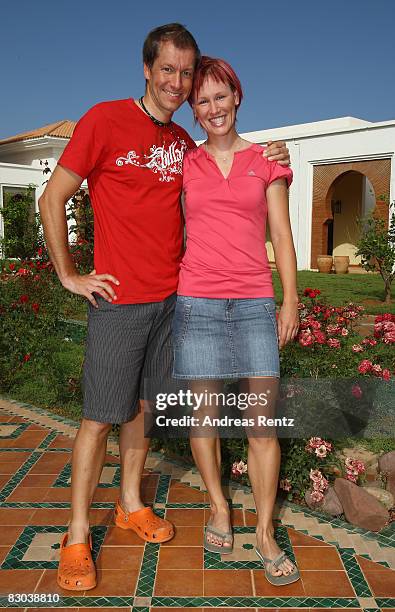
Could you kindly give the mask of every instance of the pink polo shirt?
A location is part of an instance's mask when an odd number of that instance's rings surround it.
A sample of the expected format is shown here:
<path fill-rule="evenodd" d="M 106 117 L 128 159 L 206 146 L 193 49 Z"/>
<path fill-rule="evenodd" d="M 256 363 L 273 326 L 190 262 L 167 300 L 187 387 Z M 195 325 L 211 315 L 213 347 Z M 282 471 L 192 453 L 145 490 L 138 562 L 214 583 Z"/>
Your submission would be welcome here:
<path fill-rule="evenodd" d="M 292 170 L 267 160 L 262 154 L 264 149 L 260 145 L 253 144 L 246 149 L 236 152 L 229 176 L 225 179 L 212 156 L 201 146 L 186 153 L 183 165 L 183 187 L 185 195 L 185 208 L 187 239 L 187 246 L 181 265 L 178 289 L 178 295 L 213 298 L 249 298 L 274 296 L 271 273 L 265 244 L 267 211 L 266 189 L 275 179 L 286 178 L 289 187 L 292 180 Z"/>

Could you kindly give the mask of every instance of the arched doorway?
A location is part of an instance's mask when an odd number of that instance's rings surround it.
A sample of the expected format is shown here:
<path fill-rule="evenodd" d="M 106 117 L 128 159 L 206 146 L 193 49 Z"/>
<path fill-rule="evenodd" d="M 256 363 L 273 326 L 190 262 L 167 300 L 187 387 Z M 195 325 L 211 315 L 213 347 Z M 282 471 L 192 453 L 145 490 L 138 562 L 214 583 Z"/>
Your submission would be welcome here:
<path fill-rule="evenodd" d="M 330 201 L 331 218 L 326 221 L 327 231 L 327 253 L 333 255 L 349 256 L 351 265 L 360 265 L 360 258 L 355 255 L 360 232 L 359 220 L 375 207 L 376 199 L 373 187 L 368 178 L 360 172 L 351 170 L 343 173 L 334 180 L 328 191 L 327 197 Z"/>
<path fill-rule="evenodd" d="M 391 165 L 390 159 L 375 160 L 315 165 L 313 173 L 312 231 L 311 236 L 311 268 L 317 269 L 317 256 L 321 254 L 350 255 L 350 265 L 358 265 L 358 260 L 355 256 L 357 242 L 359 233 L 358 220 L 374 208 L 378 215 L 388 223 L 388 207 L 378 197 L 384 195 L 389 196 Z"/>

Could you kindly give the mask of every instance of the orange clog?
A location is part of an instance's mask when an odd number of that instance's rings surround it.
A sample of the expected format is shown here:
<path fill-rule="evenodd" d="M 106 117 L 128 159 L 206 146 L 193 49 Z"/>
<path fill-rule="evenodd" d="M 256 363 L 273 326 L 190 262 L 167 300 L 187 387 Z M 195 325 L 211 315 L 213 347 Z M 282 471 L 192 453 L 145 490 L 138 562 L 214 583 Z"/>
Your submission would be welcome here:
<path fill-rule="evenodd" d="M 144 540 L 148 542 L 159 543 L 166 542 L 174 537 L 174 529 L 172 523 L 157 516 L 150 507 L 145 507 L 140 510 L 133 512 L 125 512 L 122 508 L 118 499 L 115 509 L 115 524 L 122 529 L 131 529 Z"/>
<path fill-rule="evenodd" d="M 64 589 L 76 591 L 83 591 L 93 589 L 96 585 L 96 570 L 93 562 L 91 553 L 92 549 L 92 540 L 89 534 L 89 543 L 79 543 L 66 546 L 68 537 L 67 532 L 62 539 L 60 551 L 60 559 L 58 568 L 57 581 L 58 585 Z"/>

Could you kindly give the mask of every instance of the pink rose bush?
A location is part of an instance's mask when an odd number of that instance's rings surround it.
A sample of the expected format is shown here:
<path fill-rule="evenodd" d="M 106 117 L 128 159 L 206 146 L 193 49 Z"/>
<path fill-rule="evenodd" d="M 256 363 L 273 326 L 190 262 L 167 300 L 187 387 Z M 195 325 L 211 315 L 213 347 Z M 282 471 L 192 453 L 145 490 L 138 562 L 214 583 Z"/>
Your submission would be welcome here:
<path fill-rule="evenodd" d="M 352 458 L 348 456 L 345 460 L 346 476 L 345 474 L 346 479 L 356 484 L 361 474 L 365 473 L 365 466 L 363 462 Z"/>
<path fill-rule="evenodd" d="M 384 313 L 386 314 L 376 316 L 375 320 L 374 329 L 374 337 L 379 340 L 381 340 L 386 344 L 391 344 L 395 343 L 395 315 L 388 313 Z"/>
<path fill-rule="evenodd" d="M 311 498 L 313 502 L 318 503 L 322 501 L 324 497 L 324 493 L 329 486 L 329 482 L 323 475 L 321 471 L 317 469 L 311 469 L 309 477 L 313 484 L 312 485 Z"/>
<path fill-rule="evenodd" d="M 247 473 L 248 468 L 247 464 L 241 460 L 233 463 L 231 472 L 233 476 L 238 477 L 242 476 L 243 474 Z"/>
<path fill-rule="evenodd" d="M 321 301 L 321 290 L 308 287 L 303 291 L 303 297 L 298 305 L 300 324 L 298 333 L 293 344 L 286 347 L 281 356 L 282 367 L 284 375 L 303 377 L 310 377 L 313 371 L 316 376 L 328 377 L 329 368 L 333 372 L 330 376 L 346 377 L 359 376 L 371 376 L 387 381 L 393 376 L 395 363 L 393 357 L 390 361 L 384 347 L 390 347 L 395 341 L 395 315 L 388 313 L 376 316 L 374 324 L 374 333 L 364 338 L 359 337 L 353 328 L 364 311 L 364 308 L 351 302 L 342 307 L 329 305 Z M 310 303 L 302 300 L 310 297 Z M 305 358 L 301 351 L 308 353 Z M 333 363 L 335 352 L 337 360 Z M 360 355 L 360 360 L 355 359 Z M 292 363 L 289 357 L 293 357 Z"/>
<path fill-rule="evenodd" d="M 296 384 L 299 379 L 318 379 L 339 378 L 350 382 L 349 387 L 339 384 L 338 401 L 349 401 L 358 415 L 358 407 L 361 411 L 374 393 L 375 386 L 367 384 L 360 378 L 369 377 L 385 382 L 393 378 L 395 365 L 393 346 L 395 335 L 395 316 L 389 313 L 377 316 L 372 327 L 372 333 L 365 337 L 360 335 L 358 325 L 365 308 L 351 302 L 343 306 L 334 306 L 324 302 L 320 291 L 307 287 L 298 305 L 300 327 L 294 342 L 288 344 L 280 353 L 282 375 Z M 335 453 L 334 443 L 316 435 L 308 440 L 283 441 L 280 488 L 289 499 L 304 504 L 307 491 L 312 502 L 320 507 L 330 484 L 337 477 L 343 477 L 357 484 L 364 473 L 365 466 L 360 461 L 350 458 L 345 459 Z M 285 399 L 293 401 L 292 395 L 287 394 Z M 336 395 L 336 383 L 331 387 Z M 348 389 L 349 397 L 343 394 Z"/>
<path fill-rule="evenodd" d="M 21 260 L 17 262 L 6 260 L 0 261 L 0 281 L 1 285 L 0 296 L 0 390 L 7 393 L 12 389 L 14 384 L 19 384 L 30 377 L 36 382 L 38 370 L 45 372 L 45 379 L 56 378 L 52 370 L 54 366 L 53 354 L 58 330 L 58 322 L 63 313 L 61 309 L 69 298 L 59 282 L 48 259 L 48 254 L 41 246 L 33 259 Z M 37 382 L 38 388 L 41 382 Z"/>
<path fill-rule="evenodd" d="M 294 455 L 287 459 L 289 465 L 282 465 L 282 477 L 279 484 L 279 488 L 287 493 L 288 499 L 295 499 L 303 504 L 304 495 L 308 490 L 311 501 L 318 506 L 323 502 L 325 494 L 333 480 L 337 477 L 343 477 L 356 484 L 360 484 L 359 480 L 365 472 L 365 466 L 362 461 L 349 457 L 343 458 L 334 454 L 334 444 L 317 435 L 304 442 L 304 455 L 303 453 L 302 440 L 294 441 L 291 446 L 294 451 Z"/>
<path fill-rule="evenodd" d="M 352 351 L 355 353 L 361 352 L 365 349 L 364 348 L 361 344 L 356 344 L 352 345 Z"/>
<path fill-rule="evenodd" d="M 365 375 L 370 374 L 377 377 L 381 378 L 386 381 L 390 380 L 391 376 L 391 372 L 388 368 L 384 368 L 379 364 L 375 364 L 371 361 L 367 359 L 363 359 L 360 363 L 358 367 L 359 374 Z"/>
<path fill-rule="evenodd" d="M 364 311 L 363 307 L 350 303 L 346 306 L 342 307 L 329 306 L 315 300 L 322 292 L 318 289 L 306 288 L 302 294 L 311 299 L 311 305 L 307 305 L 303 302 L 299 303 L 298 308 L 300 316 L 300 326 L 296 341 L 303 347 L 314 347 L 314 345 L 326 345 L 331 348 L 341 348 L 341 343 L 340 338 L 346 338 L 350 332 L 349 327 L 352 328 L 352 324 L 360 315 Z"/>
<path fill-rule="evenodd" d="M 295 500 L 303 504 L 305 493 L 309 491 L 313 502 L 318 504 L 323 500 L 325 491 L 328 489 L 330 480 L 335 476 L 344 472 L 344 466 L 338 457 L 334 455 L 334 443 L 319 436 L 315 436 L 308 439 L 291 440 L 283 449 L 281 471 L 281 476 L 279 484 L 279 489 L 285 492 L 289 500 Z"/>
<path fill-rule="evenodd" d="M 279 488 L 287 492 L 290 492 L 292 488 L 292 484 L 290 480 L 288 479 L 281 479 L 279 483 Z"/>
<path fill-rule="evenodd" d="M 374 326 L 374 331 L 373 336 L 369 336 L 363 339 L 359 344 L 352 347 L 353 352 L 372 352 L 372 347 L 379 348 L 385 346 L 389 346 L 395 343 L 395 315 L 390 313 L 386 313 L 375 317 Z M 375 359 L 364 358 L 358 365 L 358 372 L 364 376 L 368 375 L 377 377 L 387 381 L 391 379 L 392 374 L 390 368 L 384 367 L 379 363 L 374 363 Z"/>
<path fill-rule="evenodd" d="M 332 443 L 326 441 L 319 437 L 312 437 L 308 442 L 305 447 L 305 451 L 311 454 L 315 454 L 318 458 L 325 458 L 328 453 L 332 452 L 333 448 Z"/>
<path fill-rule="evenodd" d="M 306 288 L 303 295 L 306 297 L 314 298 L 321 294 L 321 291 L 318 289 Z"/>
<path fill-rule="evenodd" d="M 313 346 L 315 341 L 315 337 L 311 332 L 310 330 L 302 330 L 299 334 L 299 344 L 304 347 Z"/>

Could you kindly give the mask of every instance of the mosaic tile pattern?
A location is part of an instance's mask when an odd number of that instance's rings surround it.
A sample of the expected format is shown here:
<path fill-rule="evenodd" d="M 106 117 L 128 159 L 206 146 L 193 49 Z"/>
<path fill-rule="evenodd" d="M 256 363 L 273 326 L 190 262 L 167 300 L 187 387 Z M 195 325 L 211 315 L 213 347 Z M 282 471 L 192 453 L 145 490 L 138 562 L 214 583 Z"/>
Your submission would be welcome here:
<path fill-rule="evenodd" d="M 170 475 L 161 475 L 159 479 L 159 481 L 156 496 L 155 503 L 166 503 L 167 501 L 168 492 L 170 483 L 171 477 Z"/>
<path fill-rule="evenodd" d="M 364 598 L 368 598 L 372 597 L 372 593 L 366 580 L 355 557 L 354 551 L 351 549 L 339 549 L 340 555 L 347 573 L 357 596 Z"/>
<path fill-rule="evenodd" d="M 358 599 L 334 598 L 319 598 L 275 597 L 268 598 L 258 597 L 204 597 L 188 598 L 166 597 L 160 598 L 152 597 L 152 607 L 167 607 L 174 608 L 178 607 L 182 608 L 191 607 L 213 607 L 268 608 L 300 608 L 304 609 L 315 608 L 359 608 Z"/>
<path fill-rule="evenodd" d="M 378 606 L 380 609 L 391 608 L 395 609 L 395 597 L 393 598 L 376 598 L 376 602 Z"/>
<path fill-rule="evenodd" d="M 45 438 L 41 444 L 37 447 L 37 450 L 47 450 L 47 449 L 51 443 L 56 437 L 57 436 L 57 432 L 55 431 L 51 431 Z M 59 452 L 59 449 L 56 450 Z"/>
<path fill-rule="evenodd" d="M 22 433 L 22 432 L 26 430 L 30 423 L 13 423 L 12 421 L 5 424 L 0 425 L 0 440 L 9 439 L 15 439 L 19 437 Z"/>
<path fill-rule="evenodd" d="M 154 585 L 160 544 L 147 543 L 145 546 L 145 550 L 136 591 L 136 597 L 148 597 L 152 596 Z"/>
<path fill-rule="evenodd" d="M 235 550 L 233 554 L 220 555 L 219 553 L 214 553 L 204 550 L 204 569 L 242 569 L 259 570 L 263 567 L 255 552 L 255 527 L 246 527 L 234 526 L 234 532 L 235 537 L 234 548 Z M 292 546 L 289 539 L 288 533 L 286 528 L 282 526 L 278 526 L 275 530 L 275 534 L 276 540 L 279 546 L 293 562 L 296 562 Z M 233 560 L 235 556 L 239 560 Z"/>
<path fill-rule="evenodd" d="M 112 581 L 105 582 L 105 573 L 119 570 L 98 569 L 104 586 L 83 594 L 59 591 L 60 601 L 49 605 L 54 608 L 125 608 L 138 612 L 148 612 L 153 608 L 236 608 L 269 609 L 355 608 L 369 611 L 395 608 L 395 547 L 395 525 L 390 525 L 378 535 L 356 528 L 338 519 L 332 520 L 322 514 L 285 502 L 277 510 L 276 537 L 280 546 L 299 567 L 303 580 L 288 587 L 272 588 L 262 577 L 261 565 L 255 554 L 254 516 L 252 495 L 248 489 L 229 482 L 227 490 L 236 518 L 234 554 L 230 555 L 202 551 L 203 531 L 209 508 L 200 476 L 196 469 L 165 460 L 160 453 L 152 453 L 146 462 L 150 474 L 159 474 L 158 484 L 148 484 L 156 512 L 163 517 L 170 511 L 176 525 L 176 539 L 163 545 L 146 543 L 139 567 L 135 589 L 125 573 L 125 582 L 131 585 L 126 597 Z M 57 563 L 61 536 L 65 532 L 70 504 L 64 501 L 46 501 L 46 496 L 57 490 L 57 500 L 62 489 L 69 490 L 71 448 L 67 441 L 76 434 L 76 423 L 25 404 L 0 400 L 1 413 L 10 417 L 0 422 L 0 465 L 16 464 L 13 473 L 0 475 L 0 549 L 3 553 L 0 568 L 0 593 L 14 583 L 15 589 L 26 592 L 28 581 L 40 580 L 52 585 L 51 592 L 58 592 L 51 580 Z M 102 496 L 92 506 L 93 515 L 98 517 L 93 528 L 94 557 L 100 566 L 100 551 L 106 549 L 109 555 L 120 546 L 143 546 L 133 533 L 122 533 L 111 525 L 112 491 L 120 486 L 120 468 L 116 461 L 107 460 L 98 489 Z M 32 423 L 38 426 L 33 431 L 42 431 L 40 443 L 31 448 L 17 443 Z M 0 596 L 0 608 L 8 609 L 22 607 Z M 118 456 L 116 440 L 109 440 L 108 455 Z M 21 605 L 46 608 L 48 604 L 34 603 Z M 178 487 L 182 487 L 182 496 L 171 494 Z M 328 594 L 323 594 L 326 583 L 330 585 Z M 179 502 L 168 502 L 169 498 L 186 500 Z M 51 525 L 51 517 L 56 518 L 57 526 Z M 10 501 L 15 495 L 24 501 Z M 57 470 L 51 469 L 52 457 Z"/>
<path fill-rule="evenodd" d="M 52 608 L 102 608 L 116 608 L 133 607 L 134 597 L 110 597 L 102 596 L 92 597 L 81 595 L 82 596 L 68 597 L 60 597 L 59 601 L 50 604 Z M 6 596 L 0 596 L 0 608 L 12 609 L 13 608 L 21 608 L 21 603 L 10 603 Z M 44 609 L 50 607 L 46 604 L 40 603 L 34 603 L 34 608 L 42 608 Z M 31 609 L 33 604 L 29 604 Z"/>
<path fill-rule="evenodd" d="M 7 483 L 1 491 L 0 494 L 0 502 L 4 501 L 15 489 L 28 472 L 33 466 L 41 457 L 41 453 L 37 452 L 33 452 L 27 460 L 15 474 Z"/>
<path fill-rule="evenodd" d="M 2 564 L 0 569 L 56 569 L 59 556 L 60 542 L 62 534 L 66 532 L 66 527 L 50 526 L 26 526 L 22 533 Z M 100 550 L 107 528 L 104 526 L 95 526 L 92 528 L 93 550 L 93 558 L 96 559 Z"/>
<path fill-rule="evenodd" d="M 118 488 L 120 485 L 120 468 L 118 464 L 114 463 L 105 463 L 103 469 L 98 487 L 103 488 L 110 488 L 114 487 Z M 57 488 L 70 487 L 71 477 L 71 464 L 66 464 L 64 468 L 62 469 L 53 485 L 53 487 Z"/>

